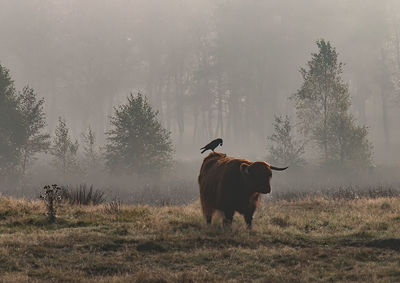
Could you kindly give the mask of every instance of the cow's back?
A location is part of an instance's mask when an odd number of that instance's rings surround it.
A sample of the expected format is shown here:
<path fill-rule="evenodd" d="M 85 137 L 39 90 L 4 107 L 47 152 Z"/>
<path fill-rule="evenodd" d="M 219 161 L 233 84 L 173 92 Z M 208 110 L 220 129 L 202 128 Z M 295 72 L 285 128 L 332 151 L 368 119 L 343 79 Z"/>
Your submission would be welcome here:
<path fill-rule="evenodd" d="M 241 180 L 240 165 L 244 162 L 248 162 L 247 160 L 231 158 L 226 156 L 225 154 L 217 153 L 210 153 L 204 160 L 201 168 L 199 178 L 198 178 L 200 190 L 200 195 L 203 211 L 206 215 L 212 214 L 215 209 L 221 210 L 227 205 L 232 202 L 231 198 L 237 195 L 235 191 L 240 190 Z"/>
<path fill-rule="evenodd" d="M 226 158 L 226 154 L 214 153 L 210 153 L 203 161 L 198 179 L 199 186 L 200 192 L 200 198 L 204 214 L 211 215 L 215 209 L 218 184 L 220 180 L 221 167 L 217 163 L 224 158 Z"/>

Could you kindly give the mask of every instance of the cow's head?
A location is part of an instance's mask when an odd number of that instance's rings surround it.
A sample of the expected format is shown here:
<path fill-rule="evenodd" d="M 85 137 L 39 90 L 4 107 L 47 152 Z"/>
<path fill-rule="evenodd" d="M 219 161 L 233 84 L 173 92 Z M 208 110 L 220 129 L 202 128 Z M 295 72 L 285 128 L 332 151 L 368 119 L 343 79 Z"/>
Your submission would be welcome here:
<path fill-rule="evenodd" d="M 277 170 L 281 171 L 286 169 L 289 167 L 281 168 L 272 166 L 265 162 L 254 162 L 250 164 L 246 163 L 241 163 L 240 170 L 244 177 L 246 183 L 249 188 L 255 192 L 266 194 L 271 192 L 270 180 L 272 177 L 272 170 Z"/>

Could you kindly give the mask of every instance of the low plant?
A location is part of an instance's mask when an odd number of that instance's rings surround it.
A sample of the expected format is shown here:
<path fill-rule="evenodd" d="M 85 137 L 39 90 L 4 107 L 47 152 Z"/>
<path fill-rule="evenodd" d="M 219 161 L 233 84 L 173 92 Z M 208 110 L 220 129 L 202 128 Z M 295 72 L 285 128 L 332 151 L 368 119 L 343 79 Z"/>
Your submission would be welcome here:
<path fill-rule="evenodd" d="M 96 189 L 95 190 L 92 184 L 89 188 L 86 184 L 82 184 L 72 189 L 68 187 L 64 188 L 63 191 L 64 198 L 71 204 L 74 205 L 98 205 L 102 203 L 104 203 L 105 199 L 104 198 L 105 193 L 102 190 Z"/>
<path fill-rule="evenodd" d="M 62 188 L 57 185 L 58 184 L 54 184 L 50 186 L 48 185 L 44 186 L 43 191 L 40 195 L 40 197 L 45 203 L 49 222 L 53 223 L 56 219 L 56 215 L 57 205 L 61 202 L 62 198 Z"/>
<path fill-rule="evenodd" d="M 104 209 L 107 214 L 117 214 L 119 213 L 121 209 L 122 203 L 120 200 L 113 200 L 105 205 Z"/>

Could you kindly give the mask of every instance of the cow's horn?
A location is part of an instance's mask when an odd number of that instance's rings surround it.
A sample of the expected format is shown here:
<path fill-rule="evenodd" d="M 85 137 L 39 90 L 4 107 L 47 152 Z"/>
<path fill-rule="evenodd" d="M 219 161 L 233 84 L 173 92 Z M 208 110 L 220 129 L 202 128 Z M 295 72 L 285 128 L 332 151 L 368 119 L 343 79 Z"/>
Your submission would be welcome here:
<path fill-rule="evenodd" d="M 272 166 L 269 167 L 273 170 L 282 171 L 287 169 L 289 167 L 283 167 L 283 168 Z"/>

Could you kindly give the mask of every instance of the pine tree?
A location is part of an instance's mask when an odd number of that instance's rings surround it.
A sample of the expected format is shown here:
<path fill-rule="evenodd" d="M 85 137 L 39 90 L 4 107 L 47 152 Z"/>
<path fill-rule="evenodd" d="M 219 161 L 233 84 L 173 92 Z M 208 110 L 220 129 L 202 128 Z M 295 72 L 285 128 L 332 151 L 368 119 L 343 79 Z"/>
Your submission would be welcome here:
<path fill-rule="evenodd" d="M 130 94 L 127 104 L 121 105 L 115 109 L 114 115 L 111 118 L 112 129 L 107 134 L 107 143 L 105 149 L 106 166 L 112 171 L 119 170 L 140 173 L 162 169 L 171 164 L 172 144 L 170 138 L 170 132 L 163 128 L 161 124 L 157 119 L 158 112 L 154 111 L 145 98 L 139 92 L 136 97 Z"/>
<path fill-rule="evenodd" d="M 77 159 L 77 153 L 79 145 L 77 140 L 74 142 L 72 142 L 67 125 L 65 120 L 59 117 L 59 122 L 55 130 L 55 135 L 52 146 L 51 153 L 54 157 L 54 161 L 56 166 L 61 169 L 64 177 L 65 177 L 67 173 L 71 173 L 75 172 L 78 168 Z"/>
<path fill-rule="evenodd" d="M 95 169 L 99 166 L 100 156 L 99 150 L 96 144 L 96 138 L 95 134 L 91 128 L 90 125 L 86 132 L 82 133 L 81 137 L 82 137 L 83 160 L 83 163 L 87 172 Z"/>

